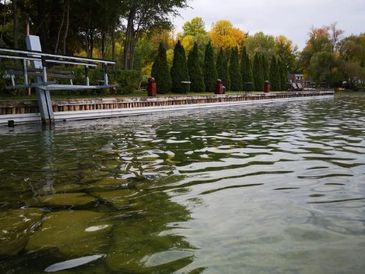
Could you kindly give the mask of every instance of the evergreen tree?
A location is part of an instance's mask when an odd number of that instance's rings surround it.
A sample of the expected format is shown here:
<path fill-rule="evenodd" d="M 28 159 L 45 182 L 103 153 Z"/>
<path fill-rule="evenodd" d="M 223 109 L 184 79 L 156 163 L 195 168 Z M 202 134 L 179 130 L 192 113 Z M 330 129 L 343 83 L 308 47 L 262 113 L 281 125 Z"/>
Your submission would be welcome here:
<path fill-rule="evenodd" d="M 204 66 L 204 79 L 205 83 L 206 91 L 210 92 L 214 92 L 215 90 L 215 86 L 217 78 L 217 73 L 215 65 L 214 54 L 213 48 L 211 44 L 211 42 L 209 42 L 206 47 L 205 51 Z"/>
<path fill-rule="evenodd" d="M 152 68 L 151 76 L 155 78 L 157 86 L 157 91 L 162 94 L 171 91 L 171 77 L 170 75 L 167 61 L 166 50 L 163 44 L 164 43 L 160 43 L 157 56 L 153 65 Z"/>
<path fill-rule="evenodd" d="M 231 82 L 231 90 L 234 91 L 242 91 L 242 77 L 240 72 L 239 59 L 238 52 L 238 48 L 233 48 L 232 50 L 231 48 L 230 61 L 229 70 L 229 74 Z"/>
<path fill-rule="evenodd" d="M 270 68 L 270 75 L 269 79 L 271 84 L 271 89 L 274 91 L 280 91 L 281 89 L 280 72 L 278 67 L 277 58 L 274 56 L 273 56 L 271 61 Z"/>
<path fill-rule="evenodd" d="M 223 83 L 226 88 L 226 90 L 230 90 L 230 79 L 229 77 L 228 58 L 226 58 L 226 55 L 222 48 L 220 50 L 217 59 L 217 63 L 216 61 L 217 67 L 217 74 L 218 78 L 222 80 Z"/>
<path fill-rule="evenodd" d="M 280 60 L 278 64 L 279 68 L 280 80 L 281 85 L 281 89 L 282 91 L 286 91 L 288 88 L 288 72 L 285 63 L 281 61 Z"/>
<path fill-rule="evenodd" d="M 248 53 L 247 55 L 246 47 L 244 47 L 242 52 L 241 61 L 241 72 L 243 84 L 243 87 L 245 91 L 248 91 L 249 87 L 249 84 L 247 83 L 253 83 L 252 68 L 250 59 Z"/>
<path fill-rule="evenodd" d="M 189 53 L 188 58 L 188 68 L 191 84 L 190 89 L 195 92 L 204 92 L 205 90 L 204 78 L 200 63 L 199 52 L 198 46 L 195 42 L 193 48 Z"/>
<path fill-rule="evenodd" d="M 189 81 L 189 75 L 186 60 L 185 50 L 184 49 L 180 42 L 179 40 L 175 47 L 174 52 L 173 65 L 171 69 L 172 87 L 172 91 L 178 93 L 187 93 L 188 91 L 188 85 L 181 83 L 184 81 Z"/>
<path fill-rule="evenodd" d="M 223 54 L 223 75 L 222 80 L 225 87 L 227 91 L 231 90 L 231 82 L 229 70 L 229 56 L 228 52 Z"/>
<path fill-rule="evenodd" d="M 262 62 L 262 58 L 260 54 L 258 53 L 256 53 L 254 57 L 253 70 L 253 75 L 255 90 L 258 91 L 263 91 L 264 77 Z"/>
<path fill-rule="evenodd" d="M 217 73 L 217 77 L 222 80 L 223 80 L 224 72 L 224 53 L 222 48 L 221 48 L 217 56 L 216 67 Z"/>
<path fill-rule="evenodd" d="M 262 60 L 261 63 L 262 61 L 262 66 L 264 81 L 270 80 L 269 79 L 269 62 L 266 54 L 262 54 L 261 56 Z"/>

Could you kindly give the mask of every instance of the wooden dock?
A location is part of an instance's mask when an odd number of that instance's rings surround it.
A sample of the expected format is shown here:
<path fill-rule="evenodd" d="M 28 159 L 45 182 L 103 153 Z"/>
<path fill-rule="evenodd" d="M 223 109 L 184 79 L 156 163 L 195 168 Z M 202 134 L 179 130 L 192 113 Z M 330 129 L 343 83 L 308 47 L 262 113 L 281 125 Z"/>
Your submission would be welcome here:
<path fill-rule="evenodd" d="M 333 97 L 334 91 L 312 91 L 310 92 L 294 92 L 272 93 L 267 94 L 263 93 L 251 93 L 235 95 L 184 96 L 169 96 L 147 97 L 100 98 L 54 100 L 52 106 L 56 121 L 79 120 L 118 117 L 125 116 L 149 114 L 156 112 L 194 109 L 199 108 L 216 107 L 220 107 L 245 104 L 268 103 L 274 102 Z M 0 101 L 0 125 L 7 125 L 10 119 L 16 124 L 40 122 L 40 118 L 37 101 L 36 100 L 14 101 Z"/>

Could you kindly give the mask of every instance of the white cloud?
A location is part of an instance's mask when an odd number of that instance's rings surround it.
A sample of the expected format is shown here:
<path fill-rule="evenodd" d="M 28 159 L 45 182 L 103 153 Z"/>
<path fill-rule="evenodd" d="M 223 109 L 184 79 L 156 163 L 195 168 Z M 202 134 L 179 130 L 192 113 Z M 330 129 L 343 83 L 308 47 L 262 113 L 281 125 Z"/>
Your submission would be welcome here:
<path fill-rule="evenodd" d="M 214 22 L 221 19 L 228 19 L 237 27 L 245 31 L 252 33 L 262 31 L 268 34 L 277 35 L 282 34 L 286 36 L 301 48 L 304 46 L 308 33 L 312 26 L 319 27 L 324 25 L 328 25 L 334 22 L 338 22 L 338 27 L 345 30 L 345 35 L 358 34 L 365 31 L 365 0 L 255 0 L 245 0 L 241 1 L 237 0 L 191 0 L 187 3 L 193 8 L 188 8 L 181 11 L 181 16 L 174 19 L 177 31 L 181 31 L 183 23 L 197 16 L 203 17 L 208 30 Z"/>

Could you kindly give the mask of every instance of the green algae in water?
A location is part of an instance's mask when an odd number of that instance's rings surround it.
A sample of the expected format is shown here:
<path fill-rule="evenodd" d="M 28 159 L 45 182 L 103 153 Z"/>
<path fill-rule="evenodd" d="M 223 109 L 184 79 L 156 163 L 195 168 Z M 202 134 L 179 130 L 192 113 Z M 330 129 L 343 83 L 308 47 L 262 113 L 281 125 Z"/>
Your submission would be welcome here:
<path fill-rule="evenodd" d="M 15 255 L 23 249 L 27 243 L 29 236 L 39 223 L 41 219 L 43 214 L 40 210 L 36 209 L 19 209 L 15 210 L 7 210 L 0 213 L 0 239 L 1 243 L 0 248 L 0 256 Z"/>
<path fill-rule="evenodd" d="M 103 253 L 110 242 L 108 235 L 112 228 L 111 224 L 105 221 L 105 215 L 102 213 L 90 211 L 61 211 L 48 214 L 40 229 L 31 236 L 25 250 L 34 252 L 39 250 L 56 248 L 65 258 L 81 257 L 83 256 Z M 101 226 L 103 229 L 91 230 L 89 227 Z"/>
<path fill-rule="evenodd" d="M 114 224 L 111 249 L 106 258 L 106 262 L 109 269 L 118 272 L 134 273 L 139 272 L 146 268 L 144 258 L 151 256 L 157 252 L 161 252 L 172 249 L 180 249 L 187 250 L 192 248 L 182 237 L 175 235 L 161 235 L 161 232 L 166 230 L 172 222 L 186 221 L 190 218 L 190 214 L 184 207 L 170 201 L 167 195 L 161 192 L 151 193 L 147 191 L 142 193 L 128 200 L 130 205 L 129 211 L 133 211 L 137 214 L 128 218 L 124 218 L 120 221 L 116 220 Z M 191 262 L 191 257 L 177 258 L 180 264 L 175 264 L 176 262 L 166 260 L 165 271 L 169 273 L 180 268 L 183 261 L 185 266 Z M 153 266 L 147 266 L 149 271 L 156 270 Z"/>
<path fill-rule="evenodd" d="M 86 187 L 88 191 L 103 191 L 112 190 L 120 188 L 122 188 L 125 183 L 126 185 L 127 181 L 125 180 L 118 179 L 112 178 L 104 178 L 90 183 L 85 186 Z"/>
<path fill-rule="evenodd" d="M 97 199 L 84 193 L 57 193 L 59 194 L 48 195 L 34 198 L 28 202 L 31 206 L 48 207 L 54 208 L 71 207 L 85 207 L 95 205 L 97 201 Z"/>
<path fill-rule="evenodd" d="M 94 196 L 113 206 L 114 208 L 121 209 L 129 205 L 130 203 L 130 199 L 134 196 L 132 195 L 136 195 L 136 190 L 123 189 L 123 190 L 106 191 L 102 192 L 97 192 L 93 193 Z"/>

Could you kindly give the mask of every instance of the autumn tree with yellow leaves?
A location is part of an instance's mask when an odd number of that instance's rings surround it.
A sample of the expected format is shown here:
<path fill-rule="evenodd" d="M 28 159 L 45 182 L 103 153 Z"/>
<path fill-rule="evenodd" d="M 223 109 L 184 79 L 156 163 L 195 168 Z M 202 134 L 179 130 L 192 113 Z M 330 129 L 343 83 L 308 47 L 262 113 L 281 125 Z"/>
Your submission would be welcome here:
<path fill-rule="evenodd" d="M 217 48 L 229 49 L 234 48 L 239 48 L 245 40 L 247 34 L 245 33 L 241 30 L 237 28 L 233 27 L 232 23 L 228 20 L 220 20 L 215 23 L 214 23 L 210 32 L 209 31 L 209 36 L 211 40 L 214 47 Z"/>

